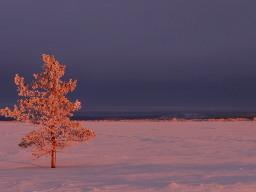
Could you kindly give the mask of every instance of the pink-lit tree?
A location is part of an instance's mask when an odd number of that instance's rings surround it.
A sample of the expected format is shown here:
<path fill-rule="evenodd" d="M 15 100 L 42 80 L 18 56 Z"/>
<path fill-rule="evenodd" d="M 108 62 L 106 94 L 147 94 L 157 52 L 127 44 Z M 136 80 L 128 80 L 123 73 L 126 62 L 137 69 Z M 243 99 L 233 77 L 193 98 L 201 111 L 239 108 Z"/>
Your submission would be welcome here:
<path fill-rule="evenodd" d="M 68 100 L 65 96 L 67 93 L 71 92 L 75 89 L 77 81 L 70 79 L 69 82 L 65 82 L 60 79 L 64 74 L 65 70 L 65 66 L 58 63 L 53 56 L 43 55 L 43 59 L 44 63 L 43 67 L 44 71 L 40 74 L 35 74 L 33 75 L 35 79 L 30 85 L 24 82 L 24 78 L 16 74 L 15 79 L 15 83 L 18 87 L 18 95 L 27 98 L 18 100 L 18 106 L 14 104 L 14 109 L 12 110 L 7 107 L 0 110 L 0 114 L 6 117 L 12 117 L 20 121 L 36 124 L 38 125 L 36 130 L 28 133 L 25 137 L 21 138 L 19 145 L 22 148 L 26 148 L 31 147 L 32 155 L 37 158 L 44 156 L 51 156 L 51 167 L 55 169 L 56 163 L 56 150 L 62 150 L 66 147 L 76 144 L 80 142 L 84 143 L 97 135 L 93 131 L 83 128 L 80 122 L 71 120 L 70 119 L 73 115 L 71 112 L 81 109 L 81 103 L 77 100 L 73 103 Z"/>

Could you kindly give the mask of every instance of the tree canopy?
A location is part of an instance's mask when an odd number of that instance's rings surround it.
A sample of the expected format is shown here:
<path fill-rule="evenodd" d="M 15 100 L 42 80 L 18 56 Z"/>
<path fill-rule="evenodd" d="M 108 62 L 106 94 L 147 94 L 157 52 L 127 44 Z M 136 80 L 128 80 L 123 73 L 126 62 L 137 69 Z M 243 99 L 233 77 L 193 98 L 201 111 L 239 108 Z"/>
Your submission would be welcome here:
<path fill-rule="evenodd" d="M 36 124 L 38 125 L 36 130 L 29 132 L 26 136 L 22 138 L 19 146 L 23 148 L 32 147 L 32 155 L 37 158 L 38 158 L 44 155 L 53 155 L 58 150 L 62 150 L 66 147 L 77 144 L 79 142 L 83 143 L 96 136 L 96 134 L 92 131 L 82 127 L 81 122 L 70 120 L 73 115 L 72 112 L 81 109 L 81 103 L 77 100 L 74 102 L 69 101 L 66 95 L 74 90 L 76 86 L 77 80 L 70 79 L 67 83 L 61 80 L 65 72 L 65 66 L 58 63 L 53 56 L 43 54 L 43 59 L 44 63 L 43 67 L 44 71 L 39 74 L 33 74 L 35 80 L 30 85 L 24 82 L 24 78 L 16 74 L 15 79 L 15 83 L 18 88 L 18 95 L 26 98 L 18 100 L 18 105 L 14 105 L 14 109 L 12 110 L 7 107 L 0 110 L 0 114 L 6 117 L 12 117 L 20 121 Z"/>

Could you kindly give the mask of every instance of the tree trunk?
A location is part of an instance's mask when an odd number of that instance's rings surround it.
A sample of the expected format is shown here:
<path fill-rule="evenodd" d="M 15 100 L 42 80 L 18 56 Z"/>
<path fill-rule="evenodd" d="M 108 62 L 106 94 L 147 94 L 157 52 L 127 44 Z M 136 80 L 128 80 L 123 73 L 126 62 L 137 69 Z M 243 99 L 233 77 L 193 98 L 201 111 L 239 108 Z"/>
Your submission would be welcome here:
<path fill-rule="evenodd" d="M 52 150 L 51 161 L 51 168 L 55 168 L 56 166 L 56 143 L 55 132 L 55 128 L 53 125 L 51 128 L 51 138 L 52 144 L 51 142 L 52 146 Z"/>
<path fill-rule="evenodd" d="M 52 151 L 51 164 L 51 168 L 55 168 L 56 166 L 56 144 L 55 137 L 53 137 L 52 140 Z"/>
<path fill-rule="evenodd" d="M 51 168 L 55 168 L 56 166 L 56 150 L 52 150 L 51 164 Z"/>

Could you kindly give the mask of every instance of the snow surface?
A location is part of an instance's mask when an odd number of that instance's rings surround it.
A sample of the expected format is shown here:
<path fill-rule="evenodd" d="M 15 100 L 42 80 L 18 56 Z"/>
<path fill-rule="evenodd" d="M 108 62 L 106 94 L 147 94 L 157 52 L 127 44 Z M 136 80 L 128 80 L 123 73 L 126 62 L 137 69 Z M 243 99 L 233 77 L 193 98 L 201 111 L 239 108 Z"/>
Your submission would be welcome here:
<path fill-rule="evenodd" d="M 19 138 L 35 127 L 24 123 L 8 122 L 0 122 L 0 191 L 6 192 L 41 191 L 71 192 L 87 191 L 96 192 L 100 191 L 113 192 L 117 191 L 152 192 L 207 192 L 253 192 L 256 188 L 256 122 L 251 121 L 229 122 L 142 122 L 132 121 L 127 122 L 107 121 L 103 122 L 86 122 L 85 127 L 89 128 L 97 133 L 97 137 L 85 145 L 81 144 L 67 149 L 63 152 L 57 152 L 57 168 L 50 169 L 50 157 L 44 157 L 33 161 L 29 151 L 18 149 Z"/>

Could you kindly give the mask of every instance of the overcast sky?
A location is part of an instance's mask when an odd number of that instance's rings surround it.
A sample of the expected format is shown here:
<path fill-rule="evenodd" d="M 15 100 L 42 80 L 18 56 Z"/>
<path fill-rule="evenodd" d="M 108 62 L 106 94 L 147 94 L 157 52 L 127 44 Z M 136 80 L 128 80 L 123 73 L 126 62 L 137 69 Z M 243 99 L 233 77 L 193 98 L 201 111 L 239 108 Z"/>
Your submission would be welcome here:
<path fill-rule="evenodd" d="M 75 91 L 69 95 L 70 99 L 78 98 L 82 102 L 83 110 L 171 110 L 230 110 L 256 110 L 256 1 L 246 0 L 131 0 L 124 1 L 118 0 L 100 1 L 96 0 L 86 1 L 82 0 L 38 1 L 25 1 L 0 0 L 0 84 L 1 88 L 0 101 L 0 106 L 11 105 L 15 104 L 18 98 L 13 78 L 16 73 L 24 77 L 28 84 L 32 79 L 32 74 L 42 72 L 42 54 L 51 54 L 62 64 L 67 65 L 65 78 L 78 79 L 78 85 Z"/>

